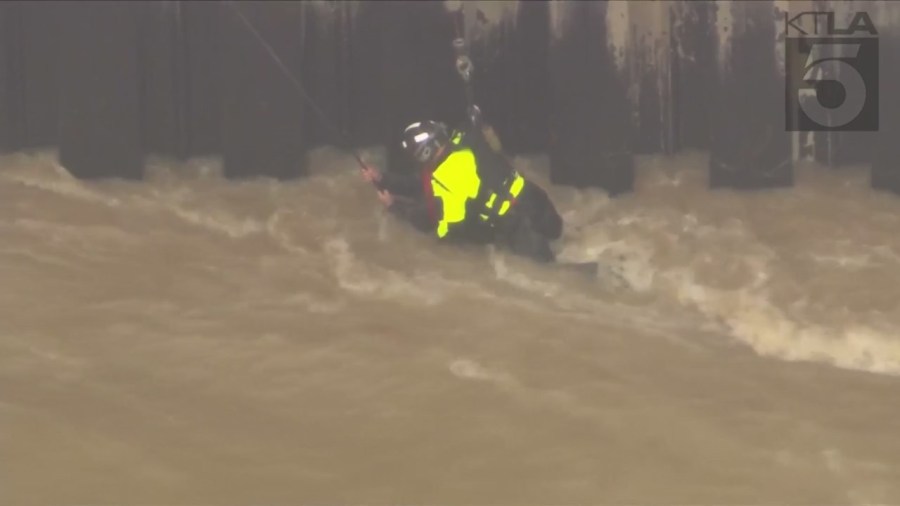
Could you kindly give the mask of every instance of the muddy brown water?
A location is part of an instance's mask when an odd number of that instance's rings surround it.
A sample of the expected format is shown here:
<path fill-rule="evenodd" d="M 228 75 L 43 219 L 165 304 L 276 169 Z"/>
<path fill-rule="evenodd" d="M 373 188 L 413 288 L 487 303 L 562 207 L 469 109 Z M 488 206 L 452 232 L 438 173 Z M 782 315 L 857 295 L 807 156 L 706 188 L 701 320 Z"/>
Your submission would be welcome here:
<path fill-rule="evenodd" d="M 900 503 L 900 198 L 871 191 L 864 169 L 798 168 L 796 188 L 749 193 L 707 190 L 704 154 L 641 158 L 636 193 L 611 200 L 598 191 L 549 187 L 568 226 L 558 251 L 563 260 L 600 260 L 629 284 L 542 269 L 493 251 L 442 248 L 386 215 L 347 155 L 322 149 L 314 154 L 312 176 L 291 182 L 223 180 L 214 159 L 178 164 L 154 161 L 145 182 L 79 182 L 54 164 L 52 153 L 6 156 L 0 162 L 0 503 L 5 504 L 861 504 Z M 516 159 L 523 172 L 546 183 L 545 158 Z"/>

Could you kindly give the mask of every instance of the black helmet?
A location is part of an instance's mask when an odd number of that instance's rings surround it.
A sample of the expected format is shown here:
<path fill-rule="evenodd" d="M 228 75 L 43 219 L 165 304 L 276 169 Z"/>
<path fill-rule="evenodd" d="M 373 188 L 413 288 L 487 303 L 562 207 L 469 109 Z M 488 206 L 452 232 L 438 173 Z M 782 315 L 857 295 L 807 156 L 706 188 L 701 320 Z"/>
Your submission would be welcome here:
<path fill-rule="evenodd" d="M 413 123 L 406 127 L 403 133 L 401 145 L 405 151 L 410 155 L 412 159 L 420 163 L 427 163 L 443 148 L 449 144 L 449 134 L 446 125 L 435 121 L 428 120 Z"/>

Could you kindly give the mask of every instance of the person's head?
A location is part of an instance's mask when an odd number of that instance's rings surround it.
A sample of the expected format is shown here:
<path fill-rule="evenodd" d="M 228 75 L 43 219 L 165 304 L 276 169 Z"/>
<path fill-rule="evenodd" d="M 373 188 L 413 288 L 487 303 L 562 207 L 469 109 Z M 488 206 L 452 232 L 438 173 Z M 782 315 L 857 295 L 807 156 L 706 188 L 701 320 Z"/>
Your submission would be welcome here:
<path fill-rule="evenodd" d="M 401 145 L 404 151 L 419 168 L 433 168 L 435 163 L 445 151 L 450 141 L 449 133 L 446 125 L 440 122 L 428 120 L 413 123 L 405 128 L 402 137 Z"/>

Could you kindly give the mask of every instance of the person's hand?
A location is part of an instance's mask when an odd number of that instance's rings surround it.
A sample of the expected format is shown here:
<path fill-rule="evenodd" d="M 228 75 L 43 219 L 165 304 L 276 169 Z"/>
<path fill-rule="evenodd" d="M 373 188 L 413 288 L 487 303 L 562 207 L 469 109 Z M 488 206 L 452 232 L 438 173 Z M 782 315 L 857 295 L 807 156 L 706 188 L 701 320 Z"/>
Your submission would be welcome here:
<path fill-rule="evenodd" d="M 379 190 L 378 195 L 379 199 L 385 207 L 389 207 L 393 204 L 394 200 L 393 195 L 389 191 L 385 190 Z"/>
<path fill-rule="evenodd" d="M 380 181 L 382 176 L 378 170 L 373 167 L 366 165 L 362 170 L 362 175 L 364 179 L 368 182 L 372 183 L 376 183 Z"/>

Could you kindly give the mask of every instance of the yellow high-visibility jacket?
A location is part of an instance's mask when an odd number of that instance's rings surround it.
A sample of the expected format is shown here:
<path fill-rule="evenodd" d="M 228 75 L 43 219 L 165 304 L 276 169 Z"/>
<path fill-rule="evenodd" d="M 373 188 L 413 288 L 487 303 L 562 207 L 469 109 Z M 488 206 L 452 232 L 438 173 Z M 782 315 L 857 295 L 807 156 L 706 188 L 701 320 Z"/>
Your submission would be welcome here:
<path fill-rule="evenodd" d="M 494 226 L 498 220 L 507 214 L 525 185 L 525 179 L 515 170 L 501 183 L 495 188 L 490 188 L 478 163 L 476 155 L 472 148 L 463 142 L 463 134 L 457 131 L 452 138 L 452 150 L 430 175 L 430 191 L 434 199 L 436 230 L 437 236 L 442 239 L 467 224 L 467 220 L 478 220 L 479 225 Z"/>

